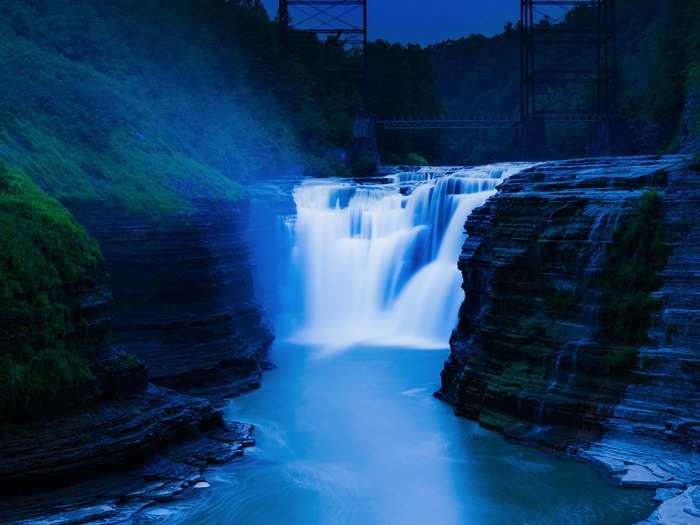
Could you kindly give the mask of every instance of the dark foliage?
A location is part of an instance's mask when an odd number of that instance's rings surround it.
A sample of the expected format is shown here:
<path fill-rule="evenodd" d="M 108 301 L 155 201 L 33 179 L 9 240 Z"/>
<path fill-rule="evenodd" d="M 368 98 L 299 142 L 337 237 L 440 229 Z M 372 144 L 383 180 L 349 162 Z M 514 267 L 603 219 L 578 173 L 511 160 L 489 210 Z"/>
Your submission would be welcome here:
<path fill-rule="evenodd" d="M 82 356 L 81 320 L 74 309 L 80 288 L 93 279 L 101 258 L 98 248 L 65 208 L 42 192 L 30 179 L 18 172 L 10 171 L 0 164 L 0 420 L 72 404 L 90 388 L 91 375 Z"/>
<path fill-rule="evenodd" d="M 608 254 L 606 264 L 606 277 L 604 282 L 605 296 L 605 305 L 601 317 L 602 336 L 613 346 L 608 359 L 608 368 L 612 371 L 622 371 L 628 365 L 633 364 L 636 350 L 639 346 L 648 342 L 648 331 L 654 314 L 661 306 L 661 302 L 650 294 L 661 287 L 659 272 L 665 267 L 670 250 L 665 243 L 660 228 L 660 221 L 662 210 L 662 201 L 658 192 L 650 191 L 643 195 L 633 218 L 615 232 L 613 243 Z"/>

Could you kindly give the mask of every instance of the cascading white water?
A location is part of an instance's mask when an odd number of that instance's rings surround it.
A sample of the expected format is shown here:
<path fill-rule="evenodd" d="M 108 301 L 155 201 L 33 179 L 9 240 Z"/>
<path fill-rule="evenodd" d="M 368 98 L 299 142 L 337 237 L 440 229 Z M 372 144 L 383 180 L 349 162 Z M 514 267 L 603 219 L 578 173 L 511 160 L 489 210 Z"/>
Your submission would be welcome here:
<path fill-rule="evenodd" d="M 464 238 L 463 225 L 472 210 L 484 203 L 503 179 L 523 169 L 524 164 L 502 164 L 470 168 L 428 168 L 395 174 L 389 184 L 360 184 L 340 180 L 304 182 L 293 191 L 297 214 L 294 227 L 295 239 L 293 255 L 300 280 L 303 301 L 301 326 L 292 339 L 298 342 L 338 347 L 361 343 L 427 347 L 445 347 L 455 324 L 462 299 L 461 277 L 456 264 Z"/>

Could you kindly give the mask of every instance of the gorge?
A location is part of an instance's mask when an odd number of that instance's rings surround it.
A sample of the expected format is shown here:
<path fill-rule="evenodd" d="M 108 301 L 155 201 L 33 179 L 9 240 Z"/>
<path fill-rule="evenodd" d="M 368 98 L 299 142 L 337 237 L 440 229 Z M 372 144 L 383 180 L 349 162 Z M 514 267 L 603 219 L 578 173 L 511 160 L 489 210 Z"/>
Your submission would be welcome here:
<path fill-rule="evenodd" d="M 700 525 L 700 155 L 700 3 L 617 0 L 617 58 L 598 56 L 597 79 L 619 80 L 619 99 L 602 114 L 549 114 L 552 122 L 537 122 L 536 108 L 576 101 L 589 106 L 595 91 L 574 71 L 561 85 L 580 79 L 575 93 L 540 90 L 529 121 L 515 117 L 522 105 L 517 86 L 527 83 L 522 20 L 491 36 L 474 35 L 424 46 L 365 39 L 292 28 L 275 17 L 277 0 L 9 0 L 0 3 L 0 521 L 12 525 L 269 524 Z M 593 2 L 539 2 L 532 31 L 580 35 L 595 18 Z M 560 42 L 534 60 L 541 67 L 578 67 L 597 54 L 588 48 L 578 53 Z M 367 2 L 336 2 L 337 14 L 318 2 L 279 2 L 279 6 L 315 7 L 337 24 L 348 8 L 366 8 Z"/>
<path fill-rule="evenodd" d="M 635 523 L 649 517 L 657 504 L 666 501 L 648 523 L 667 523 L 669 514 L 694 519 L 693 487 L 697 466 L 693 449 L 696 399 L 686 394 L 683 406 L 677 401 L 684 384 L 692 383 L 694 365 L 680 338 L 694 337 L 693 318 L 698 313 L 685 298 L 682 311 L 673 308 L 669 293 L 662 316 L 683 315 L 674 344 L 667 351 L 649 344 L 627 370 L 611 374 L 605 367 L 607 346 L 596 341 L 603 293 L 596 290 L 617 230 L 634 215 L 639 198 L 650 190 L 662 191 L 666 219 L 693 225 L 696 202 L 686 157 L 645 157 L 460 168 L 392 169 L 373 181 L 304 181 L 291 191 L 295 201 L 281 218 L 290 256 L 291 279 L 284 278 L 297 318 L 286 324 L 290 342 L 279 341 L 270 352 L 279 369 L 267 374 L 261 391 L 230 403 L 226 415 L 256 424 L 258 444 L 241 466 L 220 467 L 212 474 L 213 488 L 197 502 L 168 510 L 167 523 L 218 523 L 222 516 L 239 516 L 252 523 L 268 523 L 283 514 L 298 522 L 424 523 L 437 514 L 447 523 Z M 692 231 L 668 225 L 673 252 L 666 269 L 686 285 L 693 275 L 674 268 L 674 260 L 692 260 Z M 456 421 L 430 394 L 435 390 L 461 413 L 512 438 L 571 457 L 560 458 L 507 442 L 471 423 Z M 463 296 L 453 296 L 462 280 L 466 295 L 439 390 L 434 376 L 446 353 L 443 349 Z M 402 309 L 403 298 L 443 314 L 422 323 Z M 552 300 L 553 289 L 581 295 L 580 302 Z M 685 383 L 676 383 L 678 358 L 684 359 Z M 521 306 L 496 309 L 493 297 Z M 665 339 L 668 330 L 654 321 L 653 332 Z M 583 459 L 605 468 L 600 473 L 574 459 Z M 459 256 L 462 279 L 450 272 Z M 459 255 L 465 221 L 468 235 Z M 626 488 L 615 490 L 611 474 Z M 473 505 L 463 494 L 479 494 Z M 660 488 L 653 504 L 651 488 Z M 669 412 L 679 421 L 670 427 Z"/>
<path fill-rule="evenodd" d="M 697 367 L 692 351 L 699 310 L 687 295 L 670 291 L 679 286 L 691 286 L 697 192 L 687 157 L 667 156 L 492 165 L 468 168 L 391 168 L 372 180 L 303 180 L 296 176 L 260 185 L 243 208 L 226 210 L 210 205 L 204 220 L 195 215 L 151 231 L 125 221 L 129 236 L 101 228 L 108 264 L 124 258 L 114 273 L 115 297 L 144 304 L 137 294 L 150 294 L 150 304 L 170 305 L 165 309 L 115 311 L 118 342 L 145 362 L 156 384 L 213 399 L 222 413 L 200 398 L 164 396 L 153 385 L 128 401 L 128 412 L 145 402 L 154 413 L 128 425 L 151 420 L 164 442 L 172 441 L 183 418 L 203 429 L 189 446 L 171 445 L 129 481 L 89 481 L 91 487 L 57 507 L 53 490 L 41 498 L 20 496 L 7 501 L 6 516 L 19 523 L 121 522 L 223 523 L 233 516 L 247 523 L 268 523 L 283 513 L 300 522 L 424 523 L 437 513 L 448 523 L 634 523 L 650 516 L 655 506 L 649 489 L 658 487 L 657 501 L 693 517 L 693 486 L 700 468 L 695 458 L 697 398 L 676 381 L 681 373 L 692 384 Z M 672 249 L 663 272 L 663 306 L 653 318 L 650 339 L 623 371 L 606 368 L 612 347 L 599 336 L 607 259 L 621 227 L 634 217 L 641 197 L 654 189 L 664 206 L 660 226 Z M 50 433 L 37 427 L 33 470 L 20 465 L 28 457 L 5 439 L 4 480 L 22 482 L 66 474 L 67 440 L 43 451 Z M 278 340 L 267 354 L 271 334 L 250 300 L 255 293 Z M 239 462 L 203 469 L 204 465 L 230 461 L 253 443 L 249 426 L 254 425 L 256 445 Z M 272 362 L 278 368 L 267 373 L 261 390 L 227 401 L 223 400 L 260 386 L 260 370 Z M 109 444 L 111 452 L 133 450 L 140 437 L 126 434 L 122 445 Z M 148 479 L 163 478 L 141 497 L 126 495 Z M 133 282 L 130 261 L 158 278 Z M 548 453 L 505 440 L 481 426 L 547 449 Z M 478 423 L 456 419 L 432 392 Z M 204 241 L 203 257 L 174 260 Z M 87 419 L 60 424 L 86 433 Z M 183 462 L 191 466 L 169 478 L 165 473 Z M 114 421 L 97 422 L 113 436 Z M 71 449 L 78 459 L 89 440 Z M 138 379 L 129 388 L 137 393 L 146 380 Z M 601 473 L 576 458 L 605 467 Z M 95 467 L 109 464 L 94 454 Z M 224 336 L 230 343 L 223 347 L 215 338 Z M 120 328 L 120 314 L 131 323 Z M 626 488 L 616 488 L 610 473 Z M 225 315 L 238 300 L 234 316 Z"/>

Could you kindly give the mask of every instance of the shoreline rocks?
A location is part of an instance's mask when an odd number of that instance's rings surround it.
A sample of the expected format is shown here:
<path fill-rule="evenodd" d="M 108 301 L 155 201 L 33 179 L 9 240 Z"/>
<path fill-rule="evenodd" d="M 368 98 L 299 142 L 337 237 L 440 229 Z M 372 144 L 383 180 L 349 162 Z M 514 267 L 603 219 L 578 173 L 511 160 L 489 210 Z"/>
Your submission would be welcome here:
<path fill-rule="evenodd" d="M 131 520 L 145 509 L 205 488 L 203 473 L 208 465 L 229 462 L 241 456 L 245 447 L 254 445 L 252 425 L 224 421 L 217 406 L 225 399 L 259 387 L 263 369 L 270 367 L 266 354 L 273 338 L 254 300 L 250 264 L 244 236 L 246 204 L 242 201 L 235 208 L 229 202 L 207 201 L 191 211 L 160 220 L 121 216 L 108 209 L 79 209 L 73 210 L 100 244 L 111 279 L 112 306 L 106 289 L 95 290 L 94 301 L 84 300 L 85 314 L 96 321 L 93 331 L 105 339 L 112 327 L 110 344 L 99 343 L 90 354 L 94 393 L 84 406 L 50 418 L 6 427 L 0 435 L 0 486 L 5 493 L 0 504 L 0 523 L 118 523 Z"/>
<path fill-rule="evenodd" d="M 102 525 L 135 522 L 141 515 L 156 511 L 163 505 L 173 503 L 209 486 L 204 477 L 205 469 L 211 465 L 226 463 L 242 456 L 244 448 L 254 444 L 252 437 L 253 425 L 217 423 L 213 426 L 201 429 L 200 433 L 183 436 L 178 442 L 158 448 L 150 457 L 149 461 L 116 471 L 95 476 L 87 473 L 75 479 L 71 485 L 43 491 L 33 486 L 31 493 L 16 492 L 4 495 L 0 508 L 0 516 L 3 523 L 18 525 L 40 524 L 69 525 L 80 523 L 98 523 Z"/>

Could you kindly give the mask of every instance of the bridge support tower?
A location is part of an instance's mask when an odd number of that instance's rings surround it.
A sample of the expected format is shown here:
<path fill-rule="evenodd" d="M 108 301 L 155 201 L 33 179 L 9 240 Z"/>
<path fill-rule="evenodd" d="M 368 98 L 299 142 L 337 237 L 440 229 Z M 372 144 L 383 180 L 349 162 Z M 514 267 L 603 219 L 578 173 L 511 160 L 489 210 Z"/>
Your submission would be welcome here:
<path fill-rule="evenodd" d="M 376 166 L 379 162 L 375 128 L 375 118 L 369 113 L 368 96 L 369 85 L 367 48 L 368 44 L 368 23 L 367 0 L 279 0 L 278 17 L 282 40 L 286 45 L 290 45 L 294 34 L 305 33 L 312 34 L 322 41 L 328 38 L 336 39 L 343 46 L 357 50 L 359 57 L 358 65 L 356 69 L 339 72 L 345 75 L 357 77 L 362 97 L 362 106 L 355 117 L 352 143 L 349 154 L 350 164 L 373 162 Z"/>
<path fill-rule="evenodd" d="M 609 154 L 615 151 L 620 127 L 618 98 L 615 0 L 521 0 L 521 41 L 520 146 L 528 157 L 539 157 L 546 152 L 546 131 L 548 123 L 571 125 L 585 123 L 592 123 L 591 148 L 597 154 Z M 574 10 L 570 16 L 588 20 L 586 27 L 574 26 L 565 19 L 558 23 L 552 21 L 547 10 L 553 9 L 563 11 Z M 553 57 L 570 56 L 575 63 L 568 67 L 553 63 Z"/>
<path fill-rule="evenodd" d="M 368 38 L 368 23 L 367 0 L 279 0 L 278 9 L 278 18 L 282 40 L 286 45 L 290 44 L 293 33 L 306 33 L 313 34 L 322 41 L 328 38 L 335 38 L 344 46 L 358 50 L 360 54 L 359 71 L 351 71 L 343 72 L 352 75 L 359 75 L 363 99 L 363 110 L 367 111 L 368 75 L 368 60 L 367 56 Z"/>

